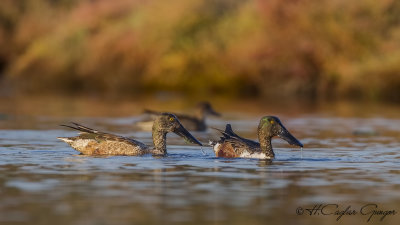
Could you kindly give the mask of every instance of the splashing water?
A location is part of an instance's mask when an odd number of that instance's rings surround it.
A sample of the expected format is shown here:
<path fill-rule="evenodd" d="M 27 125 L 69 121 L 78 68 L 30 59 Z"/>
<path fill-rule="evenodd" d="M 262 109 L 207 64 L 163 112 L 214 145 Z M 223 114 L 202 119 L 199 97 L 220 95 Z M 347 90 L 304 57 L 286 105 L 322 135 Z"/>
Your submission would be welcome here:
<path fill-rule="evenodd" d="M 303 147 L 301 147 L 301 159 L 303 159 Z"/>
<path fill-rule="evenodd" d="M 204 150 L 203 151 L 203 146 L 200 146 L 200 149 L 203 155 L 205 156 L 206 154 Z"/>

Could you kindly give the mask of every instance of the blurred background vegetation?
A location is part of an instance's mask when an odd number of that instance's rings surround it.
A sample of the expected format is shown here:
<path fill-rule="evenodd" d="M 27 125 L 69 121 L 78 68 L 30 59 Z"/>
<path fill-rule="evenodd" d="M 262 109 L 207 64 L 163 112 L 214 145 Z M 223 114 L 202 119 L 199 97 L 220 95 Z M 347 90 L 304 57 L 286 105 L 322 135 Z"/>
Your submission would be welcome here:
<path fill-rule="evenodd" d="M 377 101 L 400 102 L 400 0 L 361 0 L 357 1 L 341 0 L 185 0 L 158 1 L 151 0 L 2 0 L 0 10 L 0 95 L 36 94 L 87 95 L 125 97 L 151 95 L 162 92 L 202 98 L 220 96 L 229 98 L 290 99 L 305 99 L 315 101 L 331 99 L 363 99 Z"/>

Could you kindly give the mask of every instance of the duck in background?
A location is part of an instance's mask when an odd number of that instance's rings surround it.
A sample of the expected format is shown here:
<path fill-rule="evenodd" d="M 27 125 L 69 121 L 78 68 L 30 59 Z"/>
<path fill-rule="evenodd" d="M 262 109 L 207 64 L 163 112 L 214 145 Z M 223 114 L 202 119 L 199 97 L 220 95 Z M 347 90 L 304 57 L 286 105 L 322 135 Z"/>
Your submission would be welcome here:
<path fill-rule="evenodd" d="M 216 116 L 220 118 L 221 114 L 215 111 L 209 102 L 201 102 L 196 105 L 195 112 L 193 115 L 174 113 L 185 128 L 192 131 L 203 131 L 207 130 L 206 119 L 207 116 Z M 163 113 L 156 111 L 144 109 L 144 113 L 149 116 L 147 120 L 143 120 L 136 123 L 137 126 L 145 130 L 147 130 L 151 125 L 153 118 Z"/>
<path fill-rule="evenodd" d="M 185 129 L 175 115 L 168 113 L 159 114 L 154 121 L 152 128 L 152 135 L 154 147 L 147 146 L 143 143 L 133 139 L 108 133 L 101 132 L 81 125 L 76 123 L 71 123 L 74 125 L 61 125 L 67 127 L 80 131 L 79 136 L 73 137 L 59 137 L 57 138 L 69 144 L 73 148 L 85 155 L 118 155 L 133 156 L 146 154 L 161 155 L 167 155 L 166 142 L 166 137 L 167 133 L 172 132 L 182 137 L 188 142 L 202 146 L 202 144 Z"/>
<path fill-rule="evenodd" d="M 289 144 L 301 147 L 304 145 L 299 141 L 286 129 L 278 118 L 274 116 L 266 116 L 261 119 L 258 128 L 258 135 L 259 143 L 255 141 L 243 138 L 234 133 L 230 124 L 227 124 L 225 131 L 219 129 L 215 129 L 221 132 L 223 136 L 221 137 L 219 141 L 209 141 L 217 157 L 235 158 L 237 157 L 248 158 L 271 159 L 275 157 L 271 142 L 272 137 L 277 136 L 287 141 Z"/>

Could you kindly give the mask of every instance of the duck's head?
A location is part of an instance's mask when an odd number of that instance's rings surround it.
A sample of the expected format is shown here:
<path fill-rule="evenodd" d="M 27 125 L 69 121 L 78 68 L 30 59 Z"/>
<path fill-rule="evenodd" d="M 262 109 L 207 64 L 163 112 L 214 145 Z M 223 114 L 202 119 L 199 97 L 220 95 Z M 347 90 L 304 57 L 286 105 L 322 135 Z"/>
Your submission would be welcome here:
<path fill-rule="evenodd" d="M 215 111 L 209 102 L 200 102 L 199 104 L 198 102 L 197 108 L 198 108 L 200 112 L 202 112 L 203 115 L 210 115 L 220 117 L 221 115 L 221 114 Z"/>
<path fill-rule="evenodd" d="M 182 137 L 187 141 L 194 144 L 198 144 L 198 145 L 202 146 L 202 143 L 200 142 L 187 131 L 183 126 L 178 119 L 174 114 L 166 113 L 162 113 L 154 122 L 153 127 L 153 131 L 156 130 L 161 131 L 166 133 L 171 132 L 172 132 Z"/>
<path fill-rule="evenodd" d="M 260 140 L 262 138 L 271 138 L 277 136 L 287 141 L 289 144 L 294 145 L 301 147 L 303 147 L 303 144 L 298 140 L 286 129 L 278 118 L 274 116 L 264 116 L 260 121 L 258 129 L 259 136 Z"/>

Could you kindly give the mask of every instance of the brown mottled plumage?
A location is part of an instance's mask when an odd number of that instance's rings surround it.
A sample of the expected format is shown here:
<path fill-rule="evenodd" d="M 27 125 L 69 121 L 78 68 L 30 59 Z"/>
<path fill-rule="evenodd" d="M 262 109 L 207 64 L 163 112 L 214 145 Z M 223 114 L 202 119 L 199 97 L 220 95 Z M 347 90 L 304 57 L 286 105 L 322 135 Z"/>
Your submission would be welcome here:
<path fill-rule="evenodd" d="M 141 155 L 150 153 L 154 155 L 164 155 L 167 153 L 166 148 L 166 134 L 169 132 L 173 132 L 184 138 L 188 141 L 196 144 L 203 145 L 184 128 L 176 117 L 172 114 L 165 113 L 158 116 L 154 121 L 152 133 L 153 141 L 155 148 L 151 148 L 143 143 L 130 138 L 98 131 L 81 125 L 76 123 L 71 123 L 75 126 L 65 125 L 64 126 L 80 131 L 79 136 L 73 137 L 59 137 L 58 139 L 62 140 L 81 153 L 87 155 L 125 155 L 129 156 L 136 155 Z"/>
<path fill-rule="evenodd" d="M 240 157 L 235 150 L 235 148 L 232 144 L 228 142 L 225 142 L 221 144 L 221 145 L 215 153 L 217 157 L 229 158 L 233 158 Z"/>
<path fill-rule="evenodd" d="M 258 128 L 258 136 L 260 143 L 247 139 L 241 137 L 234 133 L 232 129 L 230 124 L 227 124 L 225 131 L 217 129 L 219 131 L 224 135 L 219 141 L 212 141 L 211 144 L 217 157 L 234 158 L 238 157 L 249 158 L 253 158 L 272 159 L 275 155 L 271 143 L 271 137 L 278 136 L 285 140 L 290 144 L 295 145 L 302 147 L 303 146 L 296 138 L 292 136 L 282 124 L 278 118 L 273 116 L 264 116 L 260 121 Z"/>
<path fill-rule="evenodd" d="M 179 114 L 175 114 L 178 118 L 184 127 L 188 129 L 188 130 L 197 131 L 204 131 L 208 128 L 205 122 L 206 116 L 211 115 L 216 116 L 220 116 L 220 114 L 214 110 L 209 102 L 201 102 L 196 106 L 195 110 L 196 110 L 194 115 Z M 144 112 L 149 115 L 150 115 L 152 119 L 153 117 L 161 114 L 163 113 L 155 111 L 149 110 L 145 110 Z M 145 122 L 147 121 L 142 121 L 138 123 L 139 127 L 141 123 Z"/>

